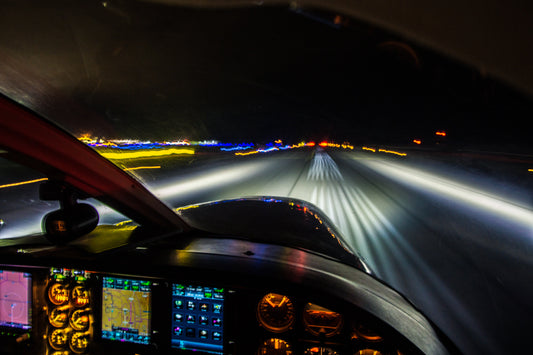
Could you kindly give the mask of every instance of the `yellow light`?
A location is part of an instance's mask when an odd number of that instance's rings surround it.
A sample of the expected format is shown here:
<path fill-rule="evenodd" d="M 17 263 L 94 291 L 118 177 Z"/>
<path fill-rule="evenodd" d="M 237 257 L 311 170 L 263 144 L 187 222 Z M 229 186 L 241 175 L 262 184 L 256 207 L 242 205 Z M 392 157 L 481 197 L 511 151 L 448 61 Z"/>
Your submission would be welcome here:
<path fill-rule="evenodd" d="M 362 149 L 367 151 L 376 152 L 376 149 L 363 146 Z"/>
<path fill-rule="evenodd" d="M 194 149 L 184 148 L 170 148 L 168 149 L 163 149 L 143 150 L 139 151 L 117 152 L 105 152 L 99 153 L 103 156 L 108 159 L 120 160 L 123 159 L 135 159 L 142 158 L 159 157 L 173 155 L 191 155 L 195 154 Z"/>
<path fill-rule="evenodd" d="M 416 139 L 412 141 L 415 142 L 413 143 L 420 145 L 421 144 L 421 140 L 418 140 Z"/>
<path fill-rule="evenodd" d="M 408 155 L 406 153 L 402 153 L 394 151 L 387 150 L 383 149 L 379 149 L 379 153 L 380 152 L 391 154 L 394 154 L 400 156 L 404 156 Z"/>
<path fill-rule="evenodd" d="M 138 166 L 140 167 L 124 168 L 124 171 L 129 171 L 145 169 L 159 169 L 162 167 L 160 166 Z"/>
<path fill-rule="evenodd" d="M 48 180 L 48 178 L 42 178 L 38 179 L 26 181 L 14 183 L 2 185 L 0 185 L 0 188 L 4 188 L 17 186 L 34 183 Z"/>
<path fill-rule="evenodd" d="M 251 151 L 249 152 L 238 152 L 234 154 L 237 155 L 242 155 L 242 156 L 254 154 L 258 153 L 258 151 Z"/>
<path fill-rule="evenodd" d="M 438 131 L 434 133 L 437 135 L 442 136 L 446 136 L 446 132 L 442 131 Z"/>

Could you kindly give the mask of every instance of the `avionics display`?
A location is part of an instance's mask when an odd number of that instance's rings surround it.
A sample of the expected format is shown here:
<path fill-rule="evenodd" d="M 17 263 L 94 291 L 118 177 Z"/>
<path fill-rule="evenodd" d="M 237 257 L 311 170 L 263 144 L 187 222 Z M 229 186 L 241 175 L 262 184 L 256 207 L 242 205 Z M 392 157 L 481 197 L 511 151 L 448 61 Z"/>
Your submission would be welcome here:
<path fill-rule="evenodd" d="M 151 338 L 151 312 L 152 282 L 147 280 L 140 280 L 115 277 L 103 277 L 102 300 L 102 338 L 112 340 L 144 344 L 150 344 Z"/>
<path fill-rule="evenodd" d="M 0 270 L 0 326 L 22 329 L 26 330 L 31 328 L 31 294 L 32 290 L 31 275 L 27 273 L 14 271 Z"/>
<path fill-rule="evenodd" d="M 223 330 L 224 292 L 223 288 L 218 288 L 201 286 L 178 284 L 172 284 L 172 319 L 171 346 L 178 349 L 201 351 L 217 354 L 223 354 Z"/>

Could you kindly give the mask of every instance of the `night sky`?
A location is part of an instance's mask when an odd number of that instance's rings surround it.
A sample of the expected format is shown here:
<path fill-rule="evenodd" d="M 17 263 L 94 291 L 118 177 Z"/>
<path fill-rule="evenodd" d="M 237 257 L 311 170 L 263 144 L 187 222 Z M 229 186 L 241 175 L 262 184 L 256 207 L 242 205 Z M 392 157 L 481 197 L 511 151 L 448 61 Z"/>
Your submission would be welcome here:
<path fill-rule="evenodd" d="M 43 102 L 43 91 L 54 104 L 30 106 L 76 134 L 87 132 L 107 138 L 130 138 L 160 140 L 184 138 L 258 142 L 281 138 L 287 141 L 331 139 L 340 142 L 406 144 L 415 138 L 433 140 L 435 130 L 447 130 L 450 145 L 501 145 L 510 148 L 528 146 L 530 140 L 526 133 L 533 110 L 532 101 L 473 69 L 448 59 L 396 36 L 344 17 L 335 18 L 334 14 L 292 10 L 287 7 L 220 10 L 199 10 L 148 4 L 118 3 L 104 7 L 101 2 L 66 2 L 56 9 L 44 4 L 32 7 L 31 11 L 21 2 L 11 2 L 0 15 L 0 34 L 3 92 L 13 97 L 29 91 L 24 85 L 31 86 Z M 19 74 L 33 79 L 24 81 L 16 80 Z"/>

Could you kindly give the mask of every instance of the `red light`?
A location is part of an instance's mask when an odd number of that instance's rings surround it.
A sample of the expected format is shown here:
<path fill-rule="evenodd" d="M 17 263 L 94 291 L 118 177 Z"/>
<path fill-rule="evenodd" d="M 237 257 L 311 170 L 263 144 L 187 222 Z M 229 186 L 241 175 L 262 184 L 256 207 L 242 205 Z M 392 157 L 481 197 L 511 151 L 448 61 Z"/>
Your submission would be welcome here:
<path fill-rule="evenodd" d="M 434 133 L 437 135 L 442 136 L 446 136 L 446 132 L 442 131 L 438 131 Z"/>
<path fill-rule="evenodd" d="M 328 143 L 323 141 L 323 143 L 322 141 L 319 145 L 322 147 L 327 147 L 328 145 Z"/>
<path fill-rule="evenodd" d="M 307 145 L 312 147 L 316 145 L 315 142 L 309 142 Z"/>
<path fill-rule="evenodd" d="M 417 139 L 413 140 L 414 143 L 420 145 L 421 144 L 421 140 L 415 140 Z"/>

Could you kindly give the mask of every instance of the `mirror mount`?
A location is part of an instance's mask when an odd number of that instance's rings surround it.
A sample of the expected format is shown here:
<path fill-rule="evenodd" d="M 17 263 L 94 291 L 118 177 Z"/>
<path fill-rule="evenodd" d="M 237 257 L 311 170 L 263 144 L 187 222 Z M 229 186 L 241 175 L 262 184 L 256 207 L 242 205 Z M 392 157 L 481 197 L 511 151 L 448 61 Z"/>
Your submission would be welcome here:
<path fill-rule="evenodd" d="M 42 227 L 46 234 L 46 238 L 53 243 L 57 245 L 64 244 L 90 232 L 94 230 L 98 224 L 99 220 L 99 216 L 97 210 L 91 205 L 84 203 L 79 203 L 77 199 L 83 199 L 89 197 L 68 185 L 62 182 L 52 181 L 47 181 L 40 185 L 39 195 L 41 200 L 50 201 L 59 201 L 60 205 L 60 209 L 49 213 L 43 217 Z"/>

